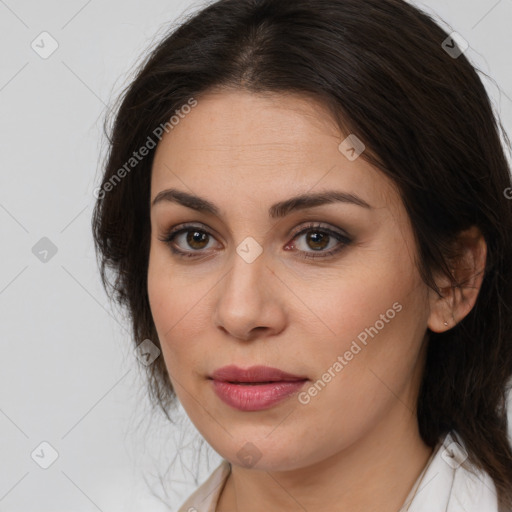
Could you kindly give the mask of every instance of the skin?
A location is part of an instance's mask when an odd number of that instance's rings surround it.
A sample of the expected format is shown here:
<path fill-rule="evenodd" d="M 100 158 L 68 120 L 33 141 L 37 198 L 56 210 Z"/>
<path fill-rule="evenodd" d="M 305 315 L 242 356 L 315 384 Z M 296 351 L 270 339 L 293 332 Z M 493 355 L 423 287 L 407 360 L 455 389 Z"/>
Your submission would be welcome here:
<path fill-rule="evenodd" d="M 458 275 L 467 279 L 467 286 L 455 292 L 442 275 L 438 282 L 445 292 L 441 298 L 422 282 L 415 261 L 417 255 L 412 228 L 398 191 L 387 177 L 361 158 L 351 161 L 337 148 L 345 137 L 322 106 L 303 96 L 270 94 L 264 96 L 242 91 L 217 91 L 198 97 L 198 104 L 158 145 L 152 169 L 151 201 L 164 189 L 174 188 L 206 198 L 220 208 L 220 216 L 199 212 L 176 203 L 163 201 L 152 206 L 148 288 L 151 310 L 173 387 L 188 416 L 210 445 L 233 466 L 221 496 L 217 512 L 276 510 L 328 512 L 335 510 L 397 512 L 433 452 L 419 437 L 415 406 L 424 361 L 427 327 L 439 333 L 452 327 L 472 309 L 480 286 L 486 250 L 481 234 L 470 229 L 460 241 L 466 257 Z M 403 308 L 365 345 L 308 404 L 302 404 L 295 395 L 264 411 L 243 412 L 229 407 L 216 396 L 208 376 L 217 368 L 233 363 L 243 368 L 258 364 L 276 367 L 316 382 L 348 349 L 359 334 L 377 322 L 397 302 Z M 355 194 L 369 204 L 371 209 L 348 203 L 333 203 L 293 212 L 281 219 L 270 219 L 268 209 L 273 204 L 299 194 L 335 190 Z M 199 256 L 189 259 L 176 257 L 163 239 L 169 230 L 186 222 L 211 235 L 190 245 L 185 234 L 174 239 L 174 247 Z M 347 246 L 330 236 L 323 246 L 309 237 L 323 230 L 317 227 L 293 239 L 311 220 L 339 233 L 347 232 L 353 240 Z M 238 255 L 235 249 L 250 235 L 264 250 L 251 264 Z M 253 467 L 245 467 L 236 454 L 249 441 L 256 447 L 261 457 Z M 342 247 L 334 256 L 307 260 L 300 255 L 316 253 Z"/>

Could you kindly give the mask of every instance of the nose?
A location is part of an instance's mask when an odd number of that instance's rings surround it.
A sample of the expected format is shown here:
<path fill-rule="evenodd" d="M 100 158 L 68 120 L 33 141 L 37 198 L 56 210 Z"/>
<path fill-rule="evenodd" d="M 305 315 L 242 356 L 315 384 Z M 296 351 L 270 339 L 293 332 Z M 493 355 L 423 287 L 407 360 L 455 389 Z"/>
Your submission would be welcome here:
<path fill-rule="evenodd" d="M 225 276 L 214 290 L 216 294 L 213 320 L 216 327 L 235 338 L 247 341 L 277 334 L 283 330 L 286 324 L 285 293 L 286 288 L 277 277 L 269 265 L 264 251 L 254 261 L 246 260 L 237 253 L 233 255 L 231 267 Z"/>

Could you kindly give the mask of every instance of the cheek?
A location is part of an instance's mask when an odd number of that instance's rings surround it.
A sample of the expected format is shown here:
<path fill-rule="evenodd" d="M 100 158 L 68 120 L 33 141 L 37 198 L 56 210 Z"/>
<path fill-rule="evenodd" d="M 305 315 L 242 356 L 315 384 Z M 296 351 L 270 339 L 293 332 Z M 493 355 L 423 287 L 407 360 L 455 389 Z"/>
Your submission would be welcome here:
<path fill-rule="evenodd" d="M 299 415 L 309 426 L 307 432 L 325 436 L 325 425 L 337 425 L 343 435 L 331 442 L 344 444 L 358 438 L 379 421 L 395 405 L 399 395 L 404 403 L 408 403 L 408 396 L 422 339 L 418 325 L 421 301 L 421 295 L 416 296 L 417 304 L 412 303 L 409 286 L 389 288 L 384 284 L 380 287 L 359 287 L 357 294 L 339 294 L 337 302 L 331 301 L 324 318 L 336 335 L 318 336 L 304 353 L 316 354 L 310 359 L 314 375 L 310 387 L 306 388 L 300 398 Z M 327 454 L 330 448 L 327 443 L 323 447 Z M 322 417 L 322 426 L 316 420 Z M 403 412 L 409 412 L 404 405 Z"/>
<path fill-rule="evenodd" d="M 428 312 L 426 287 L 406 253 L 398 251 L 383 257 L 383 252 L 367 265 L 353 266 L 344 276 L 333 276 L 325 281 L 326 285 L 309 295 L 308 302 L 314 305 L 314 315 L 309 312 L 307 316 L 297 314 L 295 321 L 303 332 L 309 332 L 308 352 L 315 354 L 314 370 L 316 378 L 334 383 L 325 386 L 333 390 L 337 387 L 351 390 L 349 395 L 343 393 L 340 397 L 348 408 L 356 407 L 358 400 L 367 405 L 378 396 L 386 393 L 386 388 L 381 379 L 392 389 L 401 388 L 410 377 L 418 355 L 426 326 Z M 329 392 L 323 398 L 328 399 Z M 329 377 L 334 373 L 336 378 Z"/>
<path fill-rule="evenodd" d="M 148 269 L 148 294 L 152 315 L 162 342 L 168 337 L 172 336 L 176 330 L 184 328 L 188 322 L 179 320 L 192 313 L 193 306 L 198 302 L 199 298 L 194 296 L 198 294 L 198 287 L 193 285 L 194 281 L 189 280 L 177 272 L 165 248 L 151 248 Z"/>
<path fill-rule="evenodd" d="M 152 315 L 162 348 L 164 360 L 171 376 L 179 376 L 180 371 L 184 373 L 184 368 L 194 368 L 202 353 L 201 340 L 204 340 L 204 333 L 207 328 L 204 321 L 208 318 L 204 311 L 206 303 L 204 295 L 207 288 L 207 283 L 193 275 L 194 271 L 177 272 L 164 248 L 150 251 L 148 270 L 148 296 Z"/>
<path fill-rule="evenodd" d="M 152 317 L 154 321 L 161 341 L 165 341 L 162 335 L 172 326 L 170 315 L 175 311 L 175 300 L 173 300 L 173 294 L 169 285 L 169 279 L 164 271 L 165 268 L 157 251 L 152 248 L 150 251 L 147 280 L 148 282 L 147 288 Z"/>
<path fill-rule="evenodd" d="M 168 343 L 170 339 L 175 339 L 177 334 L 187 325 L 187 322 L 180 321 L 186 314 L 187 307 L 186 290 L 181 290 L 177 294 L 177 289 L 173 273 L 165 259 L 159 250 L 151 249 L 148 268 L 148 296 L 152 315 L 162 348 L 167 367 L 171 370 L 168 364 L 175 360 L 175 357 L 169 357 L 171 351 L 179 351 L 179 345 L 174 346 Z"/>
<path fill-rule="evenodd" d="M 352 264 L 331 273 L 320 276 L 314 287 L 302 285 L 302 289 L 298 294 L 310 308 L 306 315 L 300 314 L 298 305 L 296 309 L 297 315 L 296 322 L 307 328 L 307 319 L 313 321 L 319 337 L 326 339 L 328 344 L 335 340 L 336 350 L 348 349 L 351 341 L 359 336 L 362 343 L 369 335 L 368 330 L 375 334 L 375 328 L 380 332 L 389 331 L 391 326 L 402 323 L 405 311 L 411 309 L 404 306 L 410 302 L 415 290 L 419 288 L 414 271 L 408 268 L 408 262 L 398 260 L 393 254 L 388 257 L 379 257 L 367 258 L 365 263 Z M 301 285 L 297 282 L 298 290 Z M 299 309 L 303 312 L 304 306 Z"/>

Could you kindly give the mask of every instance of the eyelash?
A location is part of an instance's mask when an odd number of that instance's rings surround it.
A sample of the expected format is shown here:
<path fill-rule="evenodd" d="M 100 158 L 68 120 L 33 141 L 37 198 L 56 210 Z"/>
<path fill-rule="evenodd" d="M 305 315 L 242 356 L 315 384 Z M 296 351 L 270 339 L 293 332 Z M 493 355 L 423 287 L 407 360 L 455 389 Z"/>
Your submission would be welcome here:
<path fill-rule="evenodd" d="M 299 251 L 299 253 L 303 253 L 300 257 L 311 260 L 333 256 L 341 251 L 353 241 L 347 236 L 324 227 L 316 223 L 307 224 L 301 231 L 293 235 L 292 242 L 300 236 L 312 231 L 326 234 L 342 243 L 342 245 L 328 251 L 315 252 L 311 253 L 307 251 Z M 192 251 L 185 251 L 175 248 L 173 244 L 174 239 L 180 234 L 195 231 L 212 236 L 209 232 L 196 225 L 190 224 L 184 224 L 179 227 L 168 232 L 163 238 L 158 239 L 167 244 L 168 244 L 172 252 L 176 255 L 182 258 L 194 258 L 201 257 L 201 255 L 196 256 L 192 253 L 200 253 L 200 250 Z"/>

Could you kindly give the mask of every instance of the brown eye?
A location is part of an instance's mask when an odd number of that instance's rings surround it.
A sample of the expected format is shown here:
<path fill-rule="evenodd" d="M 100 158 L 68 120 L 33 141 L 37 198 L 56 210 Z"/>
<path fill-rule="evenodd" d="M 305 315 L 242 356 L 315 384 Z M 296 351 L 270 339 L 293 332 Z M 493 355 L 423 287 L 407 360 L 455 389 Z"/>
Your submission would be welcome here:
<path fill-rule="evenodd" d="M 306 242 L 311 249 L 319 250 L 324 249 L 328 245 L 330 236 L 321 232 L 317 231 L 310 231 L 306 238 Z"/>
<path fill-rule="evenodd" d="M 341 233 L 336 232 L 317 224 L 308 226 L 294 236 L 292 246 L 298 250 L 303 258 L 307 259 L 322 258 L 326 258 L 335 254 L 351 243 L 352 239 Z M 300 240 L 302 237 L 304 241 L 302 244 L 297 244 L 294 240 Z"/>
<path fill-rule="evenodd" d="M 201 229 L 197 226 L 191 225 L 181 225 L 180 229 L 173 229 L 160 240 L 166 243 L 174 254 L 188 258 L 193 258 L 202 255 L 209 247 L 208 245 L 213 236 L 205 230 Z"/>
<path fill-rule="evenodd" d="M 186 239 L 186 243 L 192 248 L 198 250 L 206 248 L 204 242 L 208 240 L 209 235 L 203 231 L 195 230 L 186 231 L 187 235 Z"/>

